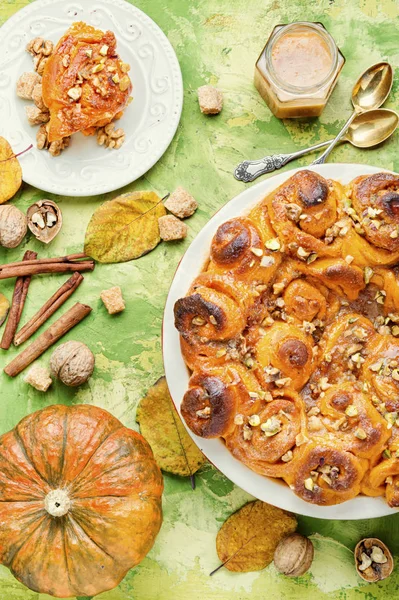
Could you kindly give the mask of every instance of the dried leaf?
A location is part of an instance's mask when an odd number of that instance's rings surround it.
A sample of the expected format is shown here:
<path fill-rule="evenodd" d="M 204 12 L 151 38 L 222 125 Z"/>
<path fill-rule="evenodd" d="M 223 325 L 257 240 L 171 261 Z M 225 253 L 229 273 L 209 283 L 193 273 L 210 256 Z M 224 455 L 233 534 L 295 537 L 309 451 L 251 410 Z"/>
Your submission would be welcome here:
<path fill-rule="evenodd" d="M 238 572 L 248 572 L 261 570 L 267 566 L 273 559 L 274 552 L 280 540 L 296 530 L 297 524 L 295 515 L 260 501 L 255 501 L 246 504 L 227 519 L 219 531 L 216 540 L 216 547 L 218 555 L 223 564 L 228 570 Z"/>
<path fill-rule="evenodd" d="M 161 377 L 148 391 L 146 396 L 139 403 L 136 420 L 140 425 L 141 433 L 151 446 L 156 460 L 162 470 L 181 476 L 192 476 L 201 466 L 205 462 L 205 458 L 186 431 L 174 406 L 168 389 L 165 377 Z"/>
<path fill-rule="evenodd" d="M 10 303 L 8 299 L 1 293 L 0 294 L 0 326 L 3 324 L 7 317 L 9 311 L 10 305 Z"/>
<path fill-rule="evenodd" d="M 13 197 L 20 187 L 22 182 L 22 170 L 18 160 L 13 151 L 10 145 L 6 139 L 0 136 L 0 205 Z"/>
<path fill-rule="evenodd" d="M 122 195 L 101 205 L 93 214 L 88 226 L 85 239 L 85 253 L 97 261 L 104 263 L 114 263 L 123 262 L 138 258 L 154 249 L 160 241 L 158 219 L 167 213 L 157 193 L 145 191 L 139 191 Z"/>

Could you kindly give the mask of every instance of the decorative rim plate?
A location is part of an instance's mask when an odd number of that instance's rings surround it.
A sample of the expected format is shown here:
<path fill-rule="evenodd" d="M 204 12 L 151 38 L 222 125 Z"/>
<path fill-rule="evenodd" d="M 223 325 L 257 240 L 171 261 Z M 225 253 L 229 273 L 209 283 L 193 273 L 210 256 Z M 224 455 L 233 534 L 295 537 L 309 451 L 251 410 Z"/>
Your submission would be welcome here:
<path fill-rule="evenodd" d="M 174 326 L 173 308 L 176 301 L 185 295 L 195 276 L 200 273 L 208 258 L 212 239 L 218 227 L 227 220 L 245 214 L 263 198 L 300 169 L 294 169 L 274 176 L 249 188 L 231 200 L 214 215 L 189 246 L 176 271 L 168 296 L 165 308 L 163 324 L 163 355 L 165 371 L 169 389 L 176 407 L 179 412 L 182 399 L 188 387 L 189 373 L 181 354 L 179 336 Z M 307 516 L 328 519 L 348 519 L 352 520 L 372 518 L 393 514 L 397 514 L 397 510 L 390 508 L 384 498 L 360 496 L 341 504 L 324 507 L 308 503 L 296 496 L 287 485 L 277 480 L 259 475 L 232 456 L 220 439 L 204 439 L 196 436 L 186 427 L 188 432 L 205 456 L 228 478 L 248 493 L 261 500 L 287 510 Z M 345 184 L 359 175 L 377 173 L 385 170 L 380 168 L 358 164 L 336 164 L 317 165 L 311 169 L 327 178 L 336 179 Z"/>
<path fill-rule="evenodd" d="M 20 157 L 25 182 L 48 192 L 71 196 L 85 196 L 112 191 L 130 183 L 140 177 L 156 163 L 167 149 L 176 131 L 182 110 L 183 88 L 180 66 L 172 46 L 160 28 L 144 13 L 124 0 L 37 0 L 12 16 L 0 30 L 0 44 L 2 51 L 0 62 L 0 135 L 7 138 L 16 153 L 33 144 L 35 148 Z M 117 49 L 123 60 L 130 64 L 134 99 L 118 124 L 125 130 L 126 139 L 120 150 L 111 150 L 98 146 L 94 135 L 88 138 L 79 133 L 73 136 L 70 147 L 56 158 L 36 148 L 37 126 L 31 128 L 25 116 L 25 108 L 30 102 L 16 96 L 16 82 L 24 71 L 33 71 L 32 57 L 25 51 L 26 43 L 37 35 L 56 42 L 72 23 L 81 20 L 101 29 L 114 31 L 117 39 Z"/>

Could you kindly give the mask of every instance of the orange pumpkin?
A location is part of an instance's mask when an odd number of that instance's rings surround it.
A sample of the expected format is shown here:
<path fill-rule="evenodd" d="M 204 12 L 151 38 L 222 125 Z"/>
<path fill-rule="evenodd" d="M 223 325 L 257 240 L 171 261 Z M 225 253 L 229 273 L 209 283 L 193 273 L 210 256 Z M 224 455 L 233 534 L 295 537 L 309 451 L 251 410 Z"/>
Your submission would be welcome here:
<path fill-rule="evenodd" d="M 87 595 L 92 596 L 115 587 L 130 569 L 139 563 L 151 548 L 162 523 L 161 499 L 163 488 L 162 475 L 154 460 L 150 447 L 141 435 L 125 427 L 107 411 L 88 405 L 78 405 L 71 407 L 55 405 L 36 412 L 23 419 L 14 429 L 0 437 L 0 562 L 9 567 L 16 578 L 32 590 L 60 597 Z"/>

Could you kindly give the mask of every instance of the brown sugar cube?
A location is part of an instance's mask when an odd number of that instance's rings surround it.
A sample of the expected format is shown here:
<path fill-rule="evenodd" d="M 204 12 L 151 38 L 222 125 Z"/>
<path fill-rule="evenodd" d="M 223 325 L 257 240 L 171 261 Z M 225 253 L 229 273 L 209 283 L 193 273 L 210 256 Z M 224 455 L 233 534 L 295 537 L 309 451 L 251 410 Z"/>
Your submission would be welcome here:
<path fill-rule="evenodd" d="M 165 241 L 170 241 L 179 240 L 185 238 L 187 234 L 187 225 L 174 216 L 172 215 L 165 215 L 158 219 L 160 234 L 161 239 Z"/>
<path fill-rule="evenodd" d="M 196 201 L 183 187 L 179 186 L 169 197 L 164 204 L 168 211 L 169 211 L 179 218 L 185 218 L 189 217 L 194 213 L 198 206 Z"/>
<path fill-rule="evenodd" d="M 43 111 L 36 106 L 25 106 L 25 110 L 28 121 L 31 126 L 46 123 L 49 121 L 50 116 L 48 111 Z"/>
<path fill-rule="evenodd" d="M 118 285 L 107 290 L 101 292 L 100 296 L 109 314 L 115 314 L 121 312 L 125 309 L 125 305 L 121 289 Z"/>
<path fill-rule="evenodd" d="M 19 97 L 25 99 L 32 99 L 33 90 L 36 85 L 41 83 L 41 76 L 34 72 L 24 72 L 19 78 L 16 85 L 16 92 Z"/>
<path fill-rule="evenodd" d="M 222 94 L 219 90 L 214 87 L 209 85 L 206 85 L 198 88 L 198 97 L 200 109 L 203 114 L 217 114 L 221 112 L 223 105 L 223 98 Z"/>
<path fill-rule="evenodd" d="M 37 390 L 39 391 L 46 392 L 49 387 L 52 383 L 49 371 L 45 368 L 38 365 L 34 364 L 28 372 L 25 378 L 25 382 L 29 384 Z"/>

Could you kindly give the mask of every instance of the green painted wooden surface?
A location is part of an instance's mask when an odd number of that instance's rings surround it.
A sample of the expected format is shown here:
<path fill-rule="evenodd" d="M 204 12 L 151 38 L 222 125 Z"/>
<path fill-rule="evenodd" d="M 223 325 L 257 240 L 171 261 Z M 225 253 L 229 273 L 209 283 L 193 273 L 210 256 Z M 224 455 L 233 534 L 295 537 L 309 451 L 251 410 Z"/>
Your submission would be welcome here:
<path fill-rule="evenodd" d="M 257 158 L 267 153 L 291 151 L 333 136 L 350 113 L 350 91 L 358 74 L 372 63 L 387 58 L 396 69 L 399 65 L 398 24 L 398 0 L 209 0 L 135 0 L 135 4 L 149 14 L 164 30 L 176 50 L 182 68 L 185 93 L 182 120 L 172 145 L 159 163 L 141 179 L 123 190 L 151 189 L 162 195 L 182 184 L 199 200 L 199 211 L 189 220 L 190 234 L 184 243 L 161 244 L 155 251 L 137 261 L 119 265 L 100 266 L 88 276 L 67 307 L 78 299 L 94 307 L 92 314 L 65 339 L 86 340 L 96 355 L 96 372 L 88 384 L 74 391 L 56 383 L 44 396 L 25 384 L 21 376 L 12 380 L 0 374 L 0 432 L 7 431 L 25 415 L 50 403 L 93 403 L 110 411 L 127 425 L 135 428 L 135 407 L 142 394 L 163 372 L 160 339 L 160 331 L 164 301 L 177 264 L 188 244 L 216 210 L 245 187 L 231 176 L 234 166 L 245 158 Z M 290 599 L 383 600 L 397 596 L 399 585 L 399 516 L 360 522 L 329 522 L 300 517 L 300 530 L 315 537 L 316 557 L 309 574 L 293 581 L 278 575 L 272 566 L 257 574 L 232 574 L 223 569 L 211 578 L 207 574 L 218 564 L 214 537 L 225 518 L 250 498 L 207 464 L 197 476 L 197 489 L 192 491 L 188 480 L 165 475 L 164 524 L 154 547 L 142 564 L 129 573 L 117 589 L 99 596 L 102 600 L 225 600 Z M 253 65 L 273 25 L 296 20 L 322 21 L 339 44 L 347 60 L 338 85 L 320 120 L 280 121 L 274 118 L 252 85 Z M 81 248 L 86 224 L 97 205 L 116 194 L 74 200 L 45 194 L 59 203 L 65 216 L 63 231 L 47 249 L 29 237 L 17 250 L 0 252 L 0 263 L 18 260 L 28 247 L 42 255 L 62 255 Z M 354 572 L 350 550 L 362 535 L 379 535 L 396 552 L 398 567 L 390 579 L 379 584 L 365 585 Z M 330 160 L 371 164 L 399 171 L 399 135 L 379 148 L 362 152 L 346 144 L 335 150 Z M 218 85 L 224 92 L 225 106 L 221 115 L 211 119 L 199 114 L 195 89 L 207 81 Z M 62 276 L 40 276 L 33 280 L 23 319 L 24 323 L 59 286 Z M 4 567 L 0 567 L 0 598 L 6 600 L 44 600 L 45 596 L 26 590 Z M 115 317 L 108 316 L 99 299 L 100 290 L 117 284 L 122 287 L 127 305 L 125 313 Z M 24 185 L 13 201 L 23 209 L 44 196 L 42 192 Z M 29 2 L 25 0 L 0 0 L 0 23 Z M 399 108 L 398 77 L 386 107 Z M 17 353 L 13 350 L 0 354 L 0 369 Z M 13 282 L 1 282 L 0 290 L 11 297 Z M 50 351 L 39 361 L 47 365 Z M 306 157 L 296 164 L 308 164 Z"/>

